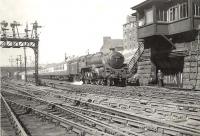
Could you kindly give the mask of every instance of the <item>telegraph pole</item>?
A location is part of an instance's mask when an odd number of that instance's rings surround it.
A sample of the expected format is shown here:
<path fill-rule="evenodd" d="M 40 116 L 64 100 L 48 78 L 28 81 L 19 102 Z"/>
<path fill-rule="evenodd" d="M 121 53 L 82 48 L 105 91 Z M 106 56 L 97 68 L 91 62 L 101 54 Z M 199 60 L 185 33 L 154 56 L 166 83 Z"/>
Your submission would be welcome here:
<path fill-rule="evenodd" d="M 25 74 L 25 82 L 27 82 L 27 69 L 26 66 L 27 68 L 26 64 L 27 60 L 26 55 L 26 47 L 24 47 L 24 62 Z"/>
<path fill-rule="evenodd" d="M 17 68 L 17 73 L 19 70 L 18 64 L 20 63 L 18 63 L 19 59 L 17 56 L 16 60 Z"/>
<path fill-rule="evenodd" d="M 18 58 L 19 62 L 20 66 L 19 64 L 20 67 L 20 71 L 19 69 L 20 73 L 22 70 L 22 55 L 19 55 L 19 60 Z"/>
<path fill-rule="evenodd" d="M 26 47 L 24 47 L 24 58 L 25 72 L 25 82 L 27 82 L 27 70 L 26 65 L 27 61 L 26 52 Z M 26 26 L 25 30 L 24 30 L 26 34 L 25 37 L 28 38 L 29 37 L 28 33 L 30 30 L 28 28 L 28 24 L 26 24 Z"/>
<path fill-rule="evenodd" d="M 13 63 L 14 61 L 11 55 L 9 59 L 10 65 L 12 67 L 13 67 Z"/>
<path fill-rule="evenodd" d="M 65 52 L 65 61 L 66 63 L 68 58 Z"/>

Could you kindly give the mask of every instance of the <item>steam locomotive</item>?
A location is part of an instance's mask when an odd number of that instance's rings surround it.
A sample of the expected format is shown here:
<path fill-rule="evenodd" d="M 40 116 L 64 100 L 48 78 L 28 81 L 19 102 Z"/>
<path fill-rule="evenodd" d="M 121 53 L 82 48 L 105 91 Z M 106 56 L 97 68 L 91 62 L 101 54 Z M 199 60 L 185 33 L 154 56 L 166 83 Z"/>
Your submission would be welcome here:
<path fill-rule="evenodd" d="M 128 69 L 126 64 L 124 64 L 124 57 L 121 53 L 116 51 L 113 49 L 111 49 L 110 53 L 106 54 L 101 53 L 103 52 L 94 53 L 96 54 L 91 54 L 84 56 L 65 62 L 39 70 L 39 77 L 42 78 L 48 79 L 67 80 L 72 81 L 76 80 L 80 80 L 85 84 L 95 84 L 99 85 L 118 86 L 125 86 L 127 81 L 127 79 Z M 33 74 L 29 74 L 29 76 L 31 75 Z"/>

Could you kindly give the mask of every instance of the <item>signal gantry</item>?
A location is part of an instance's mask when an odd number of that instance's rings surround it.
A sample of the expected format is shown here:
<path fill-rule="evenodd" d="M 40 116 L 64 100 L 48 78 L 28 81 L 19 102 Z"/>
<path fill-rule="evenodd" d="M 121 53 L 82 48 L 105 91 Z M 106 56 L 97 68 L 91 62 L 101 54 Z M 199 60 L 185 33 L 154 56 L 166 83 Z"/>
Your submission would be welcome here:
<path fill-rule="evenodd" d="M 0 38 L 0 47 L 5 48 L 24 48 L 28 47 L 33 49 L 34 50 L 35 60 L 35 81 L 36 85 L 39 85 L 38 72 L 38 68 L 39 50 L 38 48 L 39 42 L 38 28 L 42 28 L 38 24 L 36 20 L 32 25 L 32 30 L 28 30 L 28 25 L 26 25 L 25 31 L 25 35 L 20 33 L 18 27 L 22 25 L 14 20 L 10 25 L 12 32 L 12 34 L 10 34 L 6 31 L 10 30 L 8 28 L 8 22 L 4 21 L 3 21 L 0 23 L 1 27 L 2 34 Z M 29 38 L 29 31 L 31 31 L 31 35 Z"/>

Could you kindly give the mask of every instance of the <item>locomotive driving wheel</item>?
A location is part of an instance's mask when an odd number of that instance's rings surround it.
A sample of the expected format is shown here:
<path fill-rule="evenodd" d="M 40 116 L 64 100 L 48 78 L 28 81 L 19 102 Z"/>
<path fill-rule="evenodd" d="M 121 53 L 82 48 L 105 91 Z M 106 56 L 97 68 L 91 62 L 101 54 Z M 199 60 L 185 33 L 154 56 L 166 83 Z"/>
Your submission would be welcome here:
<path fill-rule="evenodd" d="M 110 79 L 107 79 L 107 86 L 111 86 L 111 82 Z"/>
<path fill-rule="evenodd" d="M 96 83 L 98 85 L 102 84 L 101 83 L 101 80 L 97 80 Z"/>
<path fill-rule="evenodd" d="M 122 79 L 119 85 L 122 87 L 125 87 L 126 85 L 126 79 Z"/>
<path fill-rule="evenodd" d="M 89 80 L 86 79 L 85 82 L 85 84 L 89 84 Z"/>
<path fill-rule="evenodd" d="M 112 79 L 107 79 L 107 86 L 111 86 L 114 85 L 114 80 Z"/>
<path fill-rule="evenodd" d="M 103 79 L 101 81 L 101 85 L 103 86 L 107 84 L 106 82 L 108 82 Z"/>

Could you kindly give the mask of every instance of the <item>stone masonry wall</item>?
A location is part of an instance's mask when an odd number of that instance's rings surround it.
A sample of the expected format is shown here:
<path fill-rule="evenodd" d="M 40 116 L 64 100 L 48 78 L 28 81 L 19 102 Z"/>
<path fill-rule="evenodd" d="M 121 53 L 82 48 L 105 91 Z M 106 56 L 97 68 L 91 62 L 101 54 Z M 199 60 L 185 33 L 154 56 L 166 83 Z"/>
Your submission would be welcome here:
<path fill-rule="evenodd" d="M 194 89 L 192 88 L 199 89 L 200 89 L 200 56 L 196 57 L 198 56 L 195 54 L 194 55 L 188 56 L 185 57 L 184 60 L 183 78 L 183 88 L 190 89 Z M 197 62 L 197 58 L 198 60 L 198 65 Z"/>
<path fill-rule="evenodd" d="M 150 53 L 150 49 L 145 49 L 141 57 L 140 58 L 139 62 L 138 63 L 138 68 L 137 73 L 139 77 L 139 81 L 141 85 L 147 85 L 150 79 L 151 70 L 152 64 L 151 66 Z"/>

